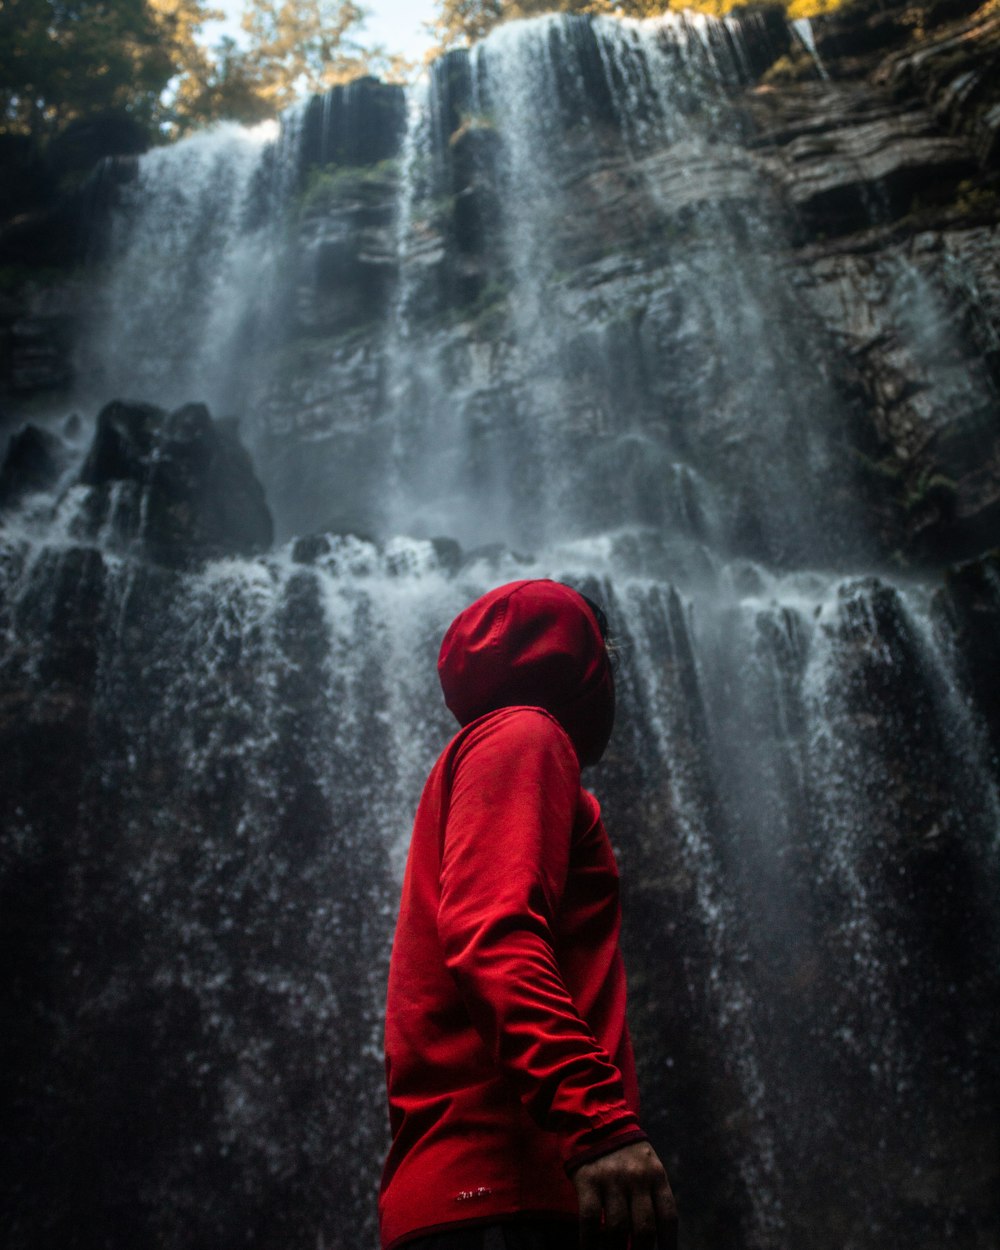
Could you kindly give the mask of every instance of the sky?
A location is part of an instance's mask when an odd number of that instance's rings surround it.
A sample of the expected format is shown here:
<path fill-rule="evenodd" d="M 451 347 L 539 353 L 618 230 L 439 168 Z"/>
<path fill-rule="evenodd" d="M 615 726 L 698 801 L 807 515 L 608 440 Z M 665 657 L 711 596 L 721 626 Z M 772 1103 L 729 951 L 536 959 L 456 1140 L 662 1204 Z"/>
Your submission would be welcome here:
<path fill-rule="evenodd" d="M 370 14 L 361 34 L 362 41 L 371 44 L 383 44 L 388 52 L 399 52 L 410 59 L 419 61 L 433 41 L 422 27 L 423 23 L 431 21 L 435 14 L 435 0 L 361 0 L 361 4 Z M 202 37 L 209 44 L 214 43 L 221 35 L 228 34 L 238 38 L 240 18 L 243 8 L 243 0 L 214 0 L 214 6 L 223 9 L 227 15 L 226 21 L 221 23 L 206 23 Z"/>

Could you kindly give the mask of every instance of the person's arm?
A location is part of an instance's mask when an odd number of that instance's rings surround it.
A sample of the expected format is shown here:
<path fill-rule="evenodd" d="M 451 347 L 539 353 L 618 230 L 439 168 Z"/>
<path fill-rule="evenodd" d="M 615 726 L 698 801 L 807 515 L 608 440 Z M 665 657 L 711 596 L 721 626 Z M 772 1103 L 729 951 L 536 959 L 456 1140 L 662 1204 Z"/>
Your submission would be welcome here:
<path fill-rule="evenodd" d="M 488 722 L 473 736 L 455 766 L 443 846 L 438 929 L 446 962 L 494 1062 L 507 1074 L 526 1108 L 540 1125 L 559 1134 L 566 1169 L 644 1136 L 625 1098 L 621 1075 L 580 1016 L 565 985 L 555 957 L 552 928 L 568 874 L 571 836 L 580 794 L 579 765 L 568 738 L 555 721 L 540 711 L 520 710 Z"/>
<path fill-rule="evenodd" d="M 544 713 L 527 711 L 496 719 L 474 736 L 456 765 L 443 847 L 438 928 L 445 957 L 473 1020 L 493 1059 L 510 1077 L 524 1105 L 542 1126 L 560 1134 L 563 1158 L 578 1195 L 582 1250 L 624 1250 L 631 1237 L 632 1250 L 676 1250 L 676 1208 L 665 1171 L 626 1102 L 621 1075 L 579 1015 L 562 978 L 554 952 L 552 926 L 567 878 L 572 830 L 580 793 L 579 764 L 566 735 Z"/>

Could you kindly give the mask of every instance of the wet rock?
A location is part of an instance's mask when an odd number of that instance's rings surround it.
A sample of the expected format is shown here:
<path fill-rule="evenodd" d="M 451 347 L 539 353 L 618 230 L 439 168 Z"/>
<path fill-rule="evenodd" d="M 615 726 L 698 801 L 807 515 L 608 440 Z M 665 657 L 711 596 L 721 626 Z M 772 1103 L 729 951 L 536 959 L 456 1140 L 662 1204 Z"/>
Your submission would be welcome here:
<path fill-rule="evenodd" d="M 12 436 L 9 442 L 0 471 L 0 508 L 10 505 L 29 493 L 46 490 L 56 482 L 59 470 L 59 441 L 46 431 L 29 424 Z"/>
<path fill-rule="evenodd" d="M 953 131 L 968 136 L 983 166 L 996 168 L 1000 146 L 1000 15 L 984 4 L 968 21 L 950 24 L 945 30 L 894 52 L 877 71 L 876 80 L 899 95 L 920 94 L 939 118 Z M 951 9 L 951 18 L 961 18 L 961 5 Z"/>
<path fill-rule="evenodd" d="M 149 136 L 146 128 L 126 111 L 109 110 L 71 121 L 56 135 L 49 147 L 48 160 L 58 178 L 71 174 L 80 175 L 92 170 L 105 157 L 133 156 L 143 153 L 149 147 Z"/>
<path fill-rule="evenodd" d="M 474 254 L 482 250 L 493 236 L 500 218 L 501 206 L 497 191 L 496 173 L 500 156 L 500 137 L 488 118 L 469 113 L 449 140 L 454 197 L 452 229 L 455 245 L 460 253 Z"/>
<path fill-rule="evenodd" d="M 90 487 L 83 528 L 90 538 L 103 531 L 116 541 L 138 546 L 155 560 L 168 565 L 180 565 L 228 554 L 247 554 L 267 548 L 273 539 L 272 521 L 248 454 L 238 440 L 235 422 L 213 420 L 204 405 L 189 404 L 169 414 L 152 405 L 114 401 L 100 412 L 95 437 L 80 475 L 80 485 Z"/>
<path fill-rule="evenodd" d="M 301 279 L 296 302 L 297 320 L 311 333 L 337 334 L 368 325 L 384 313 L 395 283 L 397 268 L 394 229 L 396 181 L 392 171 L 381 168 L 335 167 L 317 172 L 304 197 L 299 227 Z"/>
<path fill-rule="evenodd" d="M 882 221 L 894 220 L 908 212 L 916 195 L 930 188 L 951 188 L 977 171 L 974 154 L 963 140 L 942 134 L 931 113 L 912 107 L 892 107 L 866 87 L 826 86 L 821 84 L 804 87 L 779 99 L 766 95 L 755 101 L 757 116 L 766 126 L 759 141 L 775 149 L 762 156 L 761 163 L 775 177 L 806 232 L 839 235 Z"/>
<path fill-rule="evenodd" d="M 1000 758 L 1000 682 L 983 678 L 1000 672 L 1000 550 L 995 551 L 947 570 L 944 587 L 935 595 L 934 609 L 938 619 L 952 634 L 960 665 L 960 673 L 967 695 L 983 719 L 995 757 Z"/>
<path fill-rule="evenodd" d="M 14 219 L 0 230 L 0 265 L 35 267 L 42 269 L 67 269 L 81 260 L 83 239 L 82 226 L 85 198 L 82 192 L 72 191 L 54 203 L 47 203 Z"/>
<path fill-rule="evenodd" d="M 340 166 L 357 166 L 372 165 L 396 156 L 406 122 L 406 103 L 404 89 L 398 84 L 384 83 L 370 76 L 332 87 L 324 96 L 314 96 L 308 105 L 302 137 L 303 166 L 336 164 Z"/>
<path fill-rule="evenodd" d="M 449 572 L 454 573 L 461 568 L 464 558 L 462 549 L 459 543 L 453 539 L 445 537 L 435 537 L 430 540 L 440 565 Z"/>
<path fill-rule="evenodd" d="M 38 315 L 21 318 L 12 326 L 9 337 L 10 347 L 9 384 L 12 391 L 21 394 L 58 391 L 66 388 L 74 378 L 71 357 L 74 324 L 66 317 Z"/>
<path fill-rule="evenodd" d="M 54 190 L 52 174 L 42 156 L 38 143 L 29 135 L 6 133 L 0 136 L 0 166 L 5 174 L 0 194 L 0 221 L 5 221 L 21 213 L 35 211 L 50 198 Z"/>
<path fill-rule="evenodd" d="M 532 555 L 513 551 L 500 541 L 481 545 L 466 551 L 463 556 L 460 567 L 467 568 L 479 562 L 484 562 L 492 568 L 497 569 L 509 559 L 519 564 L 530 565 L 534 563 L 536 558 Z"/>
<path fill-rule="evenodd" d="M 323 556 L 329 554 L 332 548 L 330 540 L 326 534 L 313 534 L 296 539 L 292 548 L 292 562 L 303 564 L 311 564 Z"/>

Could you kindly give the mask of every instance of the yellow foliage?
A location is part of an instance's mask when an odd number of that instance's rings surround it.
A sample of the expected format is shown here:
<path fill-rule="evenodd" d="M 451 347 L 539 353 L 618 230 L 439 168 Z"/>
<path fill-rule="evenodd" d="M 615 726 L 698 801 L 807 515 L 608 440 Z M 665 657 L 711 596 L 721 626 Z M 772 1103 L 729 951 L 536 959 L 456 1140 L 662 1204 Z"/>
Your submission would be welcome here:
<path fill-rule="evenodd" d="M 469 43 L 485 36 L 492 29 L 503 22 L 553 11 L 583 14 L 603 14 L 644 18 L 658 15 L 668 10 L 691 10 L 720 18 L 737 9 L 760 3 L 760 0 L 560 0 L 439 0 L 437 21 L 433 24 L 443 47 Z M 813 17 L 848 7 L 854 0 L 780 0 L 791 18 Z M 1000 4 L 1000 0 L 988 0 L 994 4 Z"/>

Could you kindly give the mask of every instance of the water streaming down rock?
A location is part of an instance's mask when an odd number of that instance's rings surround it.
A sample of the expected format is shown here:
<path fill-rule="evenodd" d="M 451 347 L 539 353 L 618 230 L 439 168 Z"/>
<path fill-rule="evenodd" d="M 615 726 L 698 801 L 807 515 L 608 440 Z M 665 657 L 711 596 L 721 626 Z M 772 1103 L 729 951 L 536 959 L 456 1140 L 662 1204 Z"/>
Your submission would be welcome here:
<path fill-rule="evenodd" d="M 143 158 L 112 223 L 82 358 L 80 403 L 208 401 L 215 415 L 236 412 L 267 493 L 281 545 L 260 555 L 262 523 L 206 514 L 228 426 L 212 436 L 200 416 L 128 417 L 148 442 L 121 454 L 122 412 L 103 416 L 87 471 L 79 443 L 60 448 L 7 508 L 2 552 L 3 912 L 21 967 L 7 992 L 16 1029 L 4 1039 L 19 1127 L 4 1155 L 18 1210 L 12 1244 L 341 1246 L 372 1238 L 373 1188 L 384 1144 L 378 1015 L 398 880 L 418 787 L 451 727 L 434 685 L 435 646 L 452 614 L 486 587 L 516 576 L 561 576 L 606 601 L 623 645 L 620 725 L 594 781 L 621 859 L 633 1017 L 648 1126 L 678 1182 L 690 1246 L 881 1248 L 890 1236 L 986 1250 L 996 1230 L 988 1155 L 996 1081 L 997 728 L 975 673 L 993 654 L 982 620 L 1000 621 L 996 562 L 968 567 L 935 593 L 935 576 L 871 575 L 885 552 L 872 531 L 852 440 L 858 418 L 834 318 L 822 319 L 826 262 L 799 279 L 786 258 L 795 220 L 754 143 L 737 93 L 788 42 L 782 27 L 671 18 L 642 23 L 552 17 L 506 27 L 471 52 L 445 56 L 411 95 L 369 83 L 286 117 L 279 143 L 230 128 Z M 932 281 L 916 256 L 858 268 L 885 287 L 886 323 L 913 386 L 877 402 L 912 425 L 912 455 L 932 428 L 969 448 L 997 401 L 989 364 L 965 371 L 966 331 L 947 324 L 948 288 Z M 232 450 L 226 494 L 254 495 Z M 174 559 L 137 514 L 173 535 Z"/>
<path fill-rule="evenodd" d="M 291 115 L 277 144 L 274 125 L 264 124 L 252 131 L 226 125 L 183 144 L 155 150 L 140 161 L 132 181 L 123 188 L 123 204 L 110 230 L 108 280 L 98 287 L 92 333 L 83 347 L 84 402 L 89 405 L 117 396 L 144 396 L 174 405 L 196 396 L 220 412 L 242 411 L 253 394 L 247 386 L 247 361 L 253 359 L 255 334 L 271 328 L 260 322 L 281 312 L 266 302 L 273 293 L 282 240 L 275 234 L 272 204 L 287 198 L 290 172 L 298 173 L 297 116 Z"/>

